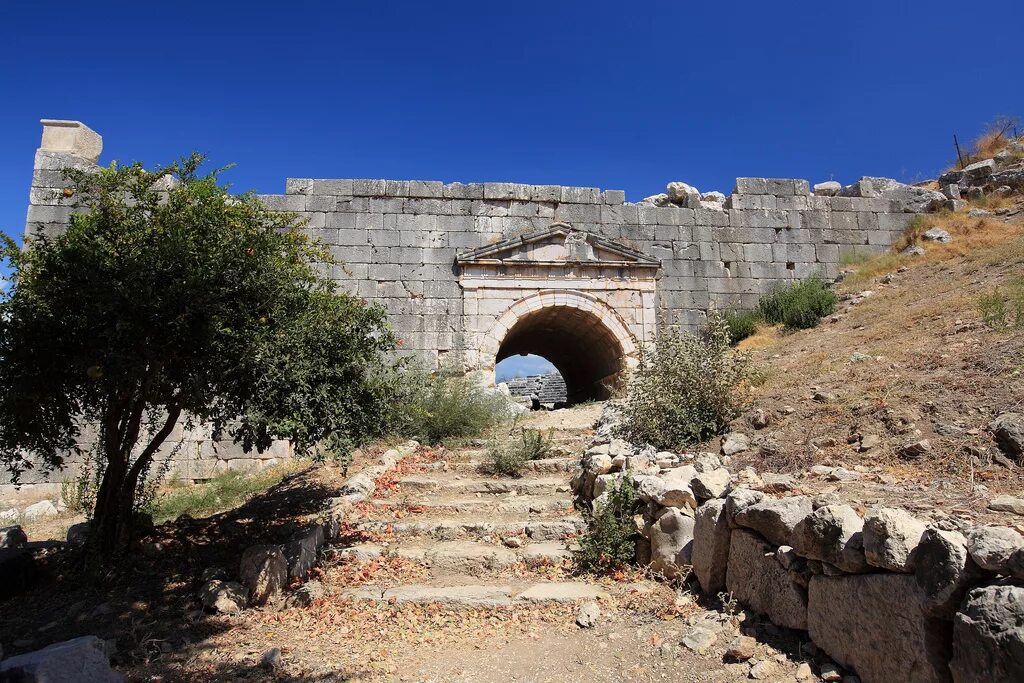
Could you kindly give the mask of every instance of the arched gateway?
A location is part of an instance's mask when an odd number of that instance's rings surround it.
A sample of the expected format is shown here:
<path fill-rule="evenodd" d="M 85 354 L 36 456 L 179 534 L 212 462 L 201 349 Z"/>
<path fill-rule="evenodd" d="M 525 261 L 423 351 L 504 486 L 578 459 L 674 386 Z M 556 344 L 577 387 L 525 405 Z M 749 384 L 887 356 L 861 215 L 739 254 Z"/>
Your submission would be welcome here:
<path fill-rule="evenodd" d="M 492 374 L 496 363 L 515 354 L 536 354 L 548 359 L 565 378 L 568 402 L 606 398 L 624 370 L 636 364 L 639 345 L 651 340 L 655 333 L 655 276 L 660 263 L 628 247 L 572 228 L 566 223 L 553 223 L 549 228 L 461 254 L 457 258 L 466 314 L 470 364 Z"/>

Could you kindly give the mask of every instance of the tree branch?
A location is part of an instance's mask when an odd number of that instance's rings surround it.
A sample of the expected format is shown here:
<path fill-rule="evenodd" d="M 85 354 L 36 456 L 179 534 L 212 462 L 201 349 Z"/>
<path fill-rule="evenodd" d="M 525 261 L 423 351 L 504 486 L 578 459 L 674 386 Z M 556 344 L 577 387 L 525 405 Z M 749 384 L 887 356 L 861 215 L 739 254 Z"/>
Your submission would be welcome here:
<path fill-rule="evenodd" d="M 182 412 L 182 408 L 180 404 L 175 404 L 168 409 L 168 414 L 163 426 L 154 435 L 150 442 L 139 456 L 129 472 L 128 480 L 134 482 L 140 474 L 145 465 L 152 457 L 169 435 L 173 429 Z"/>

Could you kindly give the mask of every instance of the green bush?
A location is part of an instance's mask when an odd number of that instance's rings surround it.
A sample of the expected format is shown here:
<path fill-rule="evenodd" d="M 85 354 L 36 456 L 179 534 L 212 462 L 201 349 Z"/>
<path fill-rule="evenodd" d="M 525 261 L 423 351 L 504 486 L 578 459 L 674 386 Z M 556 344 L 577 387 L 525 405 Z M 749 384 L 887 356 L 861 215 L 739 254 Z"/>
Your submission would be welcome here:
<path fill-rule="evenodd" d="M 546 435 L 538 430 L 522 428 L 519 439 L 505 443 L 492 446 L 488 451 L 488 470 L 495 474 L 513 476 L 519 476 L 528 461 L 546 458 L 551 452 L 551 439 L 550 432 Z"/>
<path fill-rule="evenodd" d="M 996 287 L 991 291 L 981 294 L 978 299 L 978 309 L 984 323 L 993 330 L 1003 331 L 1011 329 L 1024 329 L 1024 281 L 1012 283 L 1006 290 Z"/>
<path fill-rule="evenodd" d="M 836 295 L 821 278 L 814 276 L 801 280 L 776 286 L 773 290 L 760 299 L 757 310 L 766 323 L 773 324 L 781 324 L 790 329 L 806 329 L 816 326 L 822 318 L 834 312 L 838 300 Z"/>
<path fill-rule="evenodd" d="M 507 403 L 503 396 L 492 393 L 462 373 L 446 370 L 431 372 L 413 363 L 398 370 L 394 378 L 396 399 L 393 403 L 389 420 L 391 433 L 398 436 L 415 438 L 434 444 L 450 439 L 477 436 L 501 420 L 507 413 Z"/>
<path fill-rule="evenodd" d="M 594 512 L 587 514 L 588 529 L 578 538 L 578 549 L 573 551 L 574 564 L 579 571 L 602 572 L 613 570 L 633 563 L 635 559 L 635 546 L 637 535 L 633 519 L 637 504 L 632 476 L 627 472 L 614 482 L 605 494 L 606 500 L 597 499 Z"/>
<path fill-rule="evenodd" d="M 653 348 L 643 348 L 640 363 L 628 384 L 620 435 L 636 443 L 648 443 L 665 450 L 679 450 L 700 442 L 722 431 L 738 413 L 741 399 L 737 389 L 750 375 L 749 356 L 731 349 L 729 327 L 721 315 L 711 314 L 704 330 L 697 335 L 670 328 L 659 335 Z"/>
<path fill-rule="evenodd" d="M 734 345 L 751 336 L 755 333 L 761 320 L 760 314 L 755 310 L 731 309 L 723 312 L 723 316 L 728 326 L 731 345 Z"/>

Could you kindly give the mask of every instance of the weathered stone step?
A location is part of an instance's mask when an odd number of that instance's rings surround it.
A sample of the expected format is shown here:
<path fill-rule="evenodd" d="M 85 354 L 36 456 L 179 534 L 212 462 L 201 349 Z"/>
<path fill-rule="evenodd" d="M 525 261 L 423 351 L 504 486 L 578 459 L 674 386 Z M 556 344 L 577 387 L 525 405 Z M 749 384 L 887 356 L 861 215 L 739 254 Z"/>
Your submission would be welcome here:
<path fill-rule="evenodd" d="M 433 570 L 454 571 L 501 569 L 521 562 L 528 566 L 541 566 L 547 564 L 557 564 L 570 557 L 570 551 L 564 542 L 552 541 L 529 543 L 520 548 L 510 548 L 494 543 L 484 543 L 469 541 L 411 541 L 389 546 L 369 543 L 353 545 L 340 551 L 339 555 L 359 561 L 366 561 L 386 555 L 422 563 Z"/>
<path fill-rule="evenodd" d="M 559 511 L 572 511 L 572 505 L 566 494 L 544 495 L 510 495 L 506 497 L 498 497 L 480 494 L 474 497 L 454 497 L 446 499 L 431 495 L 422 495 L 405 498 L 385 499 L 374 499 L 371 504 L 383 508 L 405 508 L 409 506 L 420 508 L 427 513 L 449 512 L 458 513 L 465 513 L 483 510 L 500 513 L 518 513 L 541 514 Z"/>
<path fill-rule="evenodd" d="M 507 606 L 516 603 L 570 602 L 597 599 L 607 594 L 598 585 L 581 582 L 546 582 L 525 586 L 468 584 L 460 585 L 437 585 L 417 584 L 385 589 L 362 587 L 343 591 L 342 595 L 348 595 L 356 599 L 403 603 L 432 603 L 450 606 Z"/>
<path fill-rule="evenodd" d="M 488 461 L 484 458 L 471 458 L 463 460 L 444 460 L 424 465 L 424 471 L 432 472 L 437 471 L 447 471 L 463 473 L 470 472 L 487 474 Z M 576 457 L 556 457 L 528 461 L 523 468 L 527 472 L 548 473 L 568 472 L 573 470 L 579 465 L 580 459 Z"/>
<path fill-rule="evenodd" d="M 524 535 L 531 539 L 539 541 L 562 540 L 582 532 L 586 527 L 585 521 L 579 515 L 545 520 L 532 520 L 528 517 L 508 519 L 495 518 L 481 519 L 478 515 L 464 518 L 442 518 L 407 520 L 403 519 L 368 520 L 355 523 L 355 529 L 373 533 L 381 533 L 390 530 L 397 536 L 429 536 L 440 540 L 496 538 L 505 538 Z"/>
<path fill-rule="evenodd" d="M 568 479 L 564 477 L 535 477 L 491 479 L 473 478 L 460 478 L 445 476 L 450 473 L 437 473 L 433 475 L 413 475 L 402 477 L 397 482 L 406 490 L 431 491 L 443 494 L 503 494 L 514 493 L 518 495 L 532 495 L 562 492 L 568 493 Z"/>

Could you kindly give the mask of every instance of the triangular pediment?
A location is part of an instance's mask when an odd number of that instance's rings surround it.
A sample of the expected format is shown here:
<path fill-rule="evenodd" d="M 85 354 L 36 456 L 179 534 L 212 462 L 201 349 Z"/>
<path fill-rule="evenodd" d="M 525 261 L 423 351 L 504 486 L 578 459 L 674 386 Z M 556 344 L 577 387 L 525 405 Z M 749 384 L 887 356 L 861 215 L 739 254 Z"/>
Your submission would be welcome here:
<path fill-rule="evenodd" d="M 554 265 L 565 263 L 620 266 L 625 267 L 656 268 L 660 266 L 660 262 L 620 243 L 583 231 L 576 230 L 566 223 L 556 223 L 543 230 L 503 240 L 497 243 L 458 254 L 456 259 L 459 264 L 500 263 L 504 265 Z"/>

